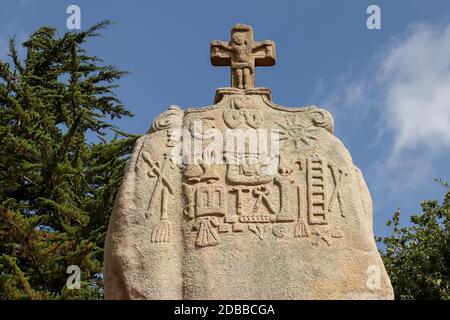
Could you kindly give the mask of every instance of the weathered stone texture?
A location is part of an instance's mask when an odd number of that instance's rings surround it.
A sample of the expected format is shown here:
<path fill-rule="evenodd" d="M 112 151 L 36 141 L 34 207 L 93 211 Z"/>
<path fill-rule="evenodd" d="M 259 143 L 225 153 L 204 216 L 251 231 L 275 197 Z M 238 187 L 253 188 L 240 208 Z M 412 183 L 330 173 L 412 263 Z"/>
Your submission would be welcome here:
<path fill-rule="evenodd" d="M 147 134 L 138 140 L 116 200 L 107 235 L 104 268 L 105 298 L 110 299 L 392 299 L 393 291 L 376 246 L 372 229 L 372 204 L 369 192 L 360 170 L 356 168 L 348 151 L 333 134 L 333 119 L 327 111 L 316 107 L 288 108 L 275 105 L 271 100 L 270 90 L 253 87 L 255 61 L 251 60 L 251 78 L 233 79 L 234 88 L 218 89 L 214 106 L 183 110 L 173 106 L 157 118 Z M 180 161 L 178 146 L 188 141 L 201 141 L 202 149 L 186 152 L 191 156 L 196 155 L 198 161 Z M 266 56 L 257 50 L 259 60 L 276 58 L 274 44 L 265 40 Z M 227 142 L 237 129 L 237 141 L 243 142 L 244 149 L 227 148 Z M 232 64 L 232 58 L 225 60 L 232 44 L 221 44 L 221 64 Z M 207 162 L 208 156 L 216 156 L 224 162 Z M 219 43 L 212 42 L 212 56 Z M 269 146 L 269 156 L 265 157 L 264 146 Z M 254 150 L 249 147 L 256 140 L 258 149 Z M 180 137 L 181 128 L 188 134 Z M 250 30 L 240 26 L 236 30 Z"/>

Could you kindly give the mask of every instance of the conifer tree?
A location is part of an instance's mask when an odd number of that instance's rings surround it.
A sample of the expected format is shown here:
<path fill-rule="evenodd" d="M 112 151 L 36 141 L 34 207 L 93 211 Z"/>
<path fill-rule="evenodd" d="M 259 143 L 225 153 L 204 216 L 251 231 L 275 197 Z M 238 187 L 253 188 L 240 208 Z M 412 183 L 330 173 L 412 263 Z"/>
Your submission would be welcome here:
<path fill-rule="evenodd" d="M 118 80 L 127 73 L 105 64 L 97 57 L 88 55 L 82 44 L 97 36 L 99 31 L 109 25 L 110 21 L 103 21 L 85 31 L 67 33 L 59 37 L 55 28 L 41 27 L 23 44 L 25 52 L 24 58 L 19 56 L 14 39 L 9 42 L 9 59 L 0 60 L 0 299 L 96 299 L 102 297 L 101 274 L 104 238 L 115 195 L 120 184 L 123 171 L 137 136 L 124 133 L 110 123 L 114 118 L 133 116 L 123 105 L 114 93 Z M 81 290 L 70 290 L 66 287 L 67 267 L 75 264 L 81 268 Z"/>

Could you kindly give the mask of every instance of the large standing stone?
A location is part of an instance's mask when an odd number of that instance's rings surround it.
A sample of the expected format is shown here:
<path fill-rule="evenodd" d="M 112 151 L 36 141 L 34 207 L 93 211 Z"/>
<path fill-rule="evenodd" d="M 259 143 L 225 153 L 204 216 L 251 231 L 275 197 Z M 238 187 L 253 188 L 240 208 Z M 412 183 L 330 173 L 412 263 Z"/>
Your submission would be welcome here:
<path fill-rule="evenodd" d="M 287 108 L 272 103 L 270 89 L 254 87 L 254 66 L 266 66 L 275 64 L 275 44 L 271 41 L 254 42 L 251 28 L 240 23 L 232 29 L 232 39 L 229 43 L 216 41 L 211 43 L 211 58 L 213 65 L 231 65 L 233 87 L 218 89 L 214 105 L 203 108 L 182 110 L 174 105 L 156 119 L 148 133 L 138 140 L 118 195 L 110 222 L 105 248 L 104 274 L 105 298 L 110 299 L 393 299 L 392 288 L 376 246 L 372 229 L 372 201 L 364 179 L 344 146 L 333 134 L 333 119 L 327 111 L 315 107 Z"/>

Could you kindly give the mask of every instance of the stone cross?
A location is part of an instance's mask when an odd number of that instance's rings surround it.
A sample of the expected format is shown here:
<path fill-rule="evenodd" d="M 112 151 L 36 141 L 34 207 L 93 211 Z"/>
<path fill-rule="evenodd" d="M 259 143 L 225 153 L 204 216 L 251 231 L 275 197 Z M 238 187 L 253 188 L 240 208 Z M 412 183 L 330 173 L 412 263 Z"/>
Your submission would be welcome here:
<path fill-rule="evenodd" d="M 231 66 L 231 82 L 233 87 L 240 89 L 244 89 L 253 88 L 255 83 L 254 78 L 255 66 L 270 66 L 274 65 L 276 60 L 275 45 L 274 41 L 266 40 L 259 42 L 255 42 L 253 38 L 253 31 L 250 26 L 238 23 L 231 29 L 231 40 L 228 42 L 215 40 L 211 42 L 211 63 L 215 66 Z"/>

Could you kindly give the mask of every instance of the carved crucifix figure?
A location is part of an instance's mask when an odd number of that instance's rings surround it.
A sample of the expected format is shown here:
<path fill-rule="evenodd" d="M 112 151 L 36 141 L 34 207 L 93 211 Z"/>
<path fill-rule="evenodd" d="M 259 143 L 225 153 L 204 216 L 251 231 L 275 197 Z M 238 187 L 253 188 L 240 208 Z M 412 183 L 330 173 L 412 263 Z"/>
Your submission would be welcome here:
<path fill-rule="evenodd" d="M 253 31 L 251 27 L 243 24 L 236 24 L 231 31 L 231 42 L 219 41 L 211 41 L 211 63 L 215 66 L 231 66 L 231 78 L 232 86 L 239 89 L 246 89 L 254 87 L 254 72 L 255 66 L 271 66 L 275 64 L 276 55 L 275 54 L 275 43 L 269 40 L 265 40 L 260 42 L 255 42 L 253 38 Z"/>

